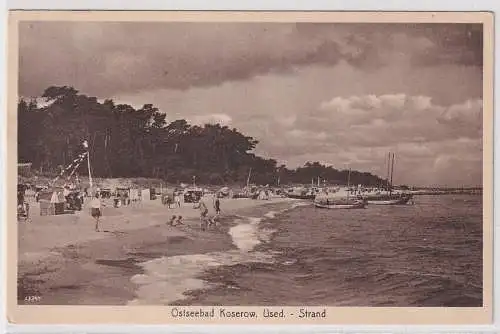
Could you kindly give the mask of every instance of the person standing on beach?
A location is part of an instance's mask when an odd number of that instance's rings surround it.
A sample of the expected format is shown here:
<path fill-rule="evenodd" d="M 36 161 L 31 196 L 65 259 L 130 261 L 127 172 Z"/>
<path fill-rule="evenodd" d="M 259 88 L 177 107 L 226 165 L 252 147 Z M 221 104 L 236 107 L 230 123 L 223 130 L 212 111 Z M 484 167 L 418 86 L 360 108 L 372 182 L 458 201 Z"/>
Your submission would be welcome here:
<path fill-rule="evenodd" d="M 176 205 L 179 209 L 181 206 L 181 198 L 179 193 L 177 192 L 174 193 L 174 197 L 175 207 Z"/>
<path fill-rule="evenodd" d="M 26 220 L 27 222 L 31 222 L 30 211 L 30 206 L 29 202 L 25 202 L 25 210 Z"/>
<path fill-rule="evenodd" d="M 101 205 L 102 205 L 99 194 L 100 193 L 96 193 L 94 198 L 90 201 L 90 205 L 91 215 L 95 220 L 96 221 L 95 230 L 97 232 L 99 232 L 99 225 L 101 214 L 102 216 L 101 209 Z"/>
<path fill-rule="evenodd" d="M 167 195 L 166 202 L 166 204 L 170 210 L 172 207 L 172 205 L 174 201 L 172 197 L 169 195 Z"/>
<path fill-rule="evenodd" d="M 199 206 L 198 207 L 200 211 L 200 221 L 201 229 L 204 230 L 206 229 L 207 223 L 207 219 L 208 209 L 202 197 L 199 202 Z"/>
<path fill-rule="evenodd" d="M 220 200 L 218 196 L 216 194 L 216 197 L 214 199 L 214 207 L 216 214 L 216 216 L 220 215 L 221 210 L 220 205 Z"/>

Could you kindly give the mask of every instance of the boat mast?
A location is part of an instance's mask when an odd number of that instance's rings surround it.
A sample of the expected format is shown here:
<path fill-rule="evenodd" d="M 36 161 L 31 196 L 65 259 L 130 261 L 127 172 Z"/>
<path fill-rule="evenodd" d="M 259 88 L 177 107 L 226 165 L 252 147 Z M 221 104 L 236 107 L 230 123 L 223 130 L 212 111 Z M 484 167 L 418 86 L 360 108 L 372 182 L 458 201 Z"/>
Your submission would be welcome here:
<path fill-rule="evenodd" d="M 247 179 L 247 185 L 246 183 L 247 188 L 248 188 L 251 176 L 252 168 L 253 167 L 250 167 L 249 172 Z"/>
<path fill-rule="evenodd" d="M 92 192 L 93 184 L 93 183 L 91 171 L 90 152 L 89 145 L 88 147 L 88 142 L 85 140 L 83 144 L 84 148 L 88 149 L 87 150 L 86 154 L 87 156 L 88 174 L 89 178 L 89 183 L 90 189 Z"/>
<path fill-rule="evenodd" d="M 390 189 L 392 193 L 393 179 L 394 165 L 394 161 L 395 155 L 396 154 L 392 153 L 391 171 L 390 178 Z"/>
<path fill-rule="evenodd" d="M 387 165 L 386 182 L 386 191 L 388 191 L 390 186 L 389 187 L 390 170 L 390 166 L 391 154 L 389 151 L 388 156 Z"/>
<path fill-rule="evenodd" d="M 347 183 L 348 191 L 347 198 L 349 198 L 350 192 L 350 180 L 351 172 L 351 168 L 349 168 L 348 177 Z"/>

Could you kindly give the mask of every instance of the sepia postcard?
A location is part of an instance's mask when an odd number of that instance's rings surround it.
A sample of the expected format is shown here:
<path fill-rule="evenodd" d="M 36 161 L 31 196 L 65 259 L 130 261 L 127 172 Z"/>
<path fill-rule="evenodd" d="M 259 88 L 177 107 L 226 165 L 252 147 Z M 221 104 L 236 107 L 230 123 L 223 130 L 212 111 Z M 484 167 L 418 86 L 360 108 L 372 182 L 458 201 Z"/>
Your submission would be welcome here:
<path fill-rule="evenodd" d="M 58 323 L 229 324 L 492 324 L 493 238 L 493 17 L 491 13 L 323 12 L 11 11 L 9 15 L 8 64 L 8 143 L 7 162 L 8 320 L 16 324 Z"/>

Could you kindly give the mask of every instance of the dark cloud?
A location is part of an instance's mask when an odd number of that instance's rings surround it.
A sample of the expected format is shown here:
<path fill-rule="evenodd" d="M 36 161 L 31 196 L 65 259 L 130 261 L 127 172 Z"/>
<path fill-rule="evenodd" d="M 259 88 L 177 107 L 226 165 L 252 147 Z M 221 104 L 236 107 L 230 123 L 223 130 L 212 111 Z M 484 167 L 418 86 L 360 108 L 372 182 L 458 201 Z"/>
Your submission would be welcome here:
<path fill-rule="evenodd" d="M 339 47 L 335 42 L 321 40 L 301 41 L 294 32 L 294 25 L 273 24 L 191 23 L 94 23 L 37 22 L 22 25 L 20 31 L 20 94 L 39 94 L 42 89 L 51 84 L 64 84 L 73 85 L 86 92 L 112 95 L 124 91 L 131 92 L 156 88 L 187 89 L 194 86 L 209 86 L 221 84 L 226 81 L 243 80 L 259 74 L 290 71 L 295 66 L 310 64 L 335 65 L 342 57 Z"/>
<path fill-rule="evenodd" d="M 415 59 L 417 63 L 426 65 L 453 64 L 460 64 L 472 66 L 482 66 L 483 62 L 483 28 L 482 24 L 437 24 L 427 25 L 411 25 L 410 28 L 417 34 L 421 34 L 427 36 L 434 43 L 433 47 L 419 54 Z"/>
<path fill-rule="evenodd" d="M 135 92 L 160 88 L 185 89 L 218 85 L 227 81 L 245 80 L 258 75 L 276 72 L 286 74 L 301 66 L 311 65 L 332 66 L 344 61 L 358 68 L 366 70 L 380 68 L 391 61 L 387 56 L 387 51 L 402 47 L 402 52 L 412 52 L 416 64 L 431 65 L 449 63 L 480 65 L 482 58 L 481 26 L 451 24 L 441 25 L 359 24 L 320 24 L 304 23 L 298 24 L 274 23 L 161 23 L 129 22 L 125 23 L 99 22 L 23 22 L 20 26 L 20 71 L 19 86 L 20 94 L 29 96 L 38 95 L 49 85 L 70 85 L 88 94 L 106 97 L 128 92 Z M 393 42 L 396 34 L 405 36 L 410 39 L 423 39 L 431 43 L 420 49 L 408 49 L 412 41 L 402 45 Z"/>
<path fill-rule="evenodd" d="M 412 50 L 412 58 L 416 64 L 433 66 L 443 64 L 455 64 L 477 66 L 482 66 L 483 60 L 483 24 L 449 23 L 437 23 L 433 24 L 423 23 L 381 23 L 359 24 L 325 24 L 298 24 L 298 31 L 302 34 L 311 37 L 318 33 L 325 34 L 332 30 L 332 26 L 339 30 L 352 32 L 347 38 L 349 46 L 360 48 L 364 56 L 357 57 L 351 62 L 365 67 L 367 62 L 381 61 L 380 51 L 384 49 L 397 49 L 393 37 L 398 34 L 405 35 L 412 40 L 426 39 L 433 44 L 425 48 Z"/>

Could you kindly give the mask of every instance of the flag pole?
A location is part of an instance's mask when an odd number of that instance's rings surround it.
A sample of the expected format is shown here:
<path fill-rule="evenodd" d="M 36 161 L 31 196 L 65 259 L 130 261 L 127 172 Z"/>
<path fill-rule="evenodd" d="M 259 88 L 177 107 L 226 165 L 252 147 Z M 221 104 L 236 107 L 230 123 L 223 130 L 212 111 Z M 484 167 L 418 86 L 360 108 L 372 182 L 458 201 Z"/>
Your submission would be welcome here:
<path fill-rule="evenodd" d="M 89 183 L 91 191 L 92 191 L 93 186 L 93 182 L 91 172 L 90 152 L 89 148 L 88 143 L 87 141 L 86 141 L 84 141 L 83 145 L 87 150 L 87 159 L 88 167 Z"/>
<path fill-rule="evenodd" d="M 88 164 L 89 180 L 90 187 L 92 190 L 93 186 L 93 184 L 91 172 L 90 155 L 88 150 L 87 152 L 87 160 Z"/>

